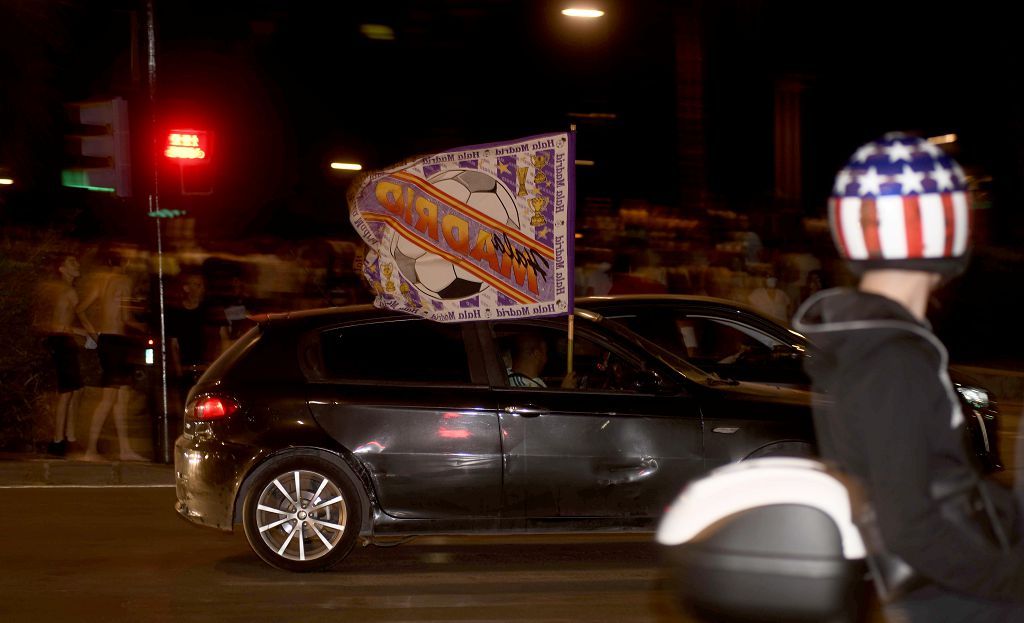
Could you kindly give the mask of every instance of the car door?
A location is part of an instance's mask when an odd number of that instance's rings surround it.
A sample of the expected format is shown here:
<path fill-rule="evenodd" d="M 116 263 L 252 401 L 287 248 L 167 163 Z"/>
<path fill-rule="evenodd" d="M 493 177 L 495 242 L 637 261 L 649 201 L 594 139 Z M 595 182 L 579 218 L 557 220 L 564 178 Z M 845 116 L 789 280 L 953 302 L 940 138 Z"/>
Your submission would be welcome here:
<path fill-rule="evenodd" d="M 310 338 L 313 378 L 308 391 L 308 405 L 318 424 L 361 464 L 372 482 L 375 496 L 384 512 L 394 518 L 498 518 L 502 510 L 502 458 L 499 423 L 495 404 L 480 363 L 472 325 L 442 324 L 411 318 L 389 318 L 384 321 L 335 327 L 320 331 Z"/>
<path fill-rule="evenodd" d="M 521 504 L 529 525 L 559 527 L 585 520 L 612 525 L 650 525 L 688 480 L 703 472 L 700 415 L 696 400 L 686 392 L 667 367 L 633 346 L 618 342 L 615 335 L 602 331 L 591 323 L 577 323 L 574 344 L 574 367 L 578 387 L 559 387 L 567 369 L 567 322 L 562 321 L 493 323 L 491 334 L 500 377 L 496 392 L 506 457 L 505 488 L 509 504 Z M 516 340 L 526 333 L 539 334 L 547 342 L 550 354 L 540 378 L 547 387 L 510 387 L 506 381 Z"/>

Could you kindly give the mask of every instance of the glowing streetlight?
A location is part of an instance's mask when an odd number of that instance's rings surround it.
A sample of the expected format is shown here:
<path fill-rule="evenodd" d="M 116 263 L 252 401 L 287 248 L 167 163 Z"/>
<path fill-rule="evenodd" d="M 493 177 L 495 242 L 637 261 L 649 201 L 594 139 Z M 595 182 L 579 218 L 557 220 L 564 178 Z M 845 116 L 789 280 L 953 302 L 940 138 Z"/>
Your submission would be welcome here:
<path fill-rule="evenodd" d="M 0 185 L 12 185 L 14 184 L 14 180 L 12 178 L 4 177 L 0 177 Z"/>
<path fill-rule="evenodd" d="M 330 165 L 331 168 L 335 170 L 352 171 L 358 171 L 362 170 L 362 165 L 357 163 L 336 162 L 332 162 Z"/>
<path fill-rule="evenodd" d="M 592 19 L 601 17 L 604 15 L 604 11 L 591 8 L 570 7 L 562 10 L 561 13 L 566 16 L 570 17 Z"/>
<path fill-rule="evenodd" d="M 380 24 L 374 24 L 369 23 L 360 25 L 360 31 L 362 35 L 372 40 L 385 40 L 389 41 L 395 39 L 395 34 L 392 28 L 386 25 Z"/>
<path fill-rule="evenodd" d="M 956 134 L 951 133 L 943 135 L 930 137 L 927 139 L 929 143 L 936 144 L 947 144 L 951 143 L 956 142 L 958 138 Z"/>

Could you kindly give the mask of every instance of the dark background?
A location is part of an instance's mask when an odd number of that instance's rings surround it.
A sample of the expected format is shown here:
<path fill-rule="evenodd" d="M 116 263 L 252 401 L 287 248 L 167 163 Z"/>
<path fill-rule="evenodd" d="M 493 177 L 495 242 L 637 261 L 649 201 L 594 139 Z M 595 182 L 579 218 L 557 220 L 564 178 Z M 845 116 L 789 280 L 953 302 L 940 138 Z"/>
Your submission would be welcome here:
<path fill-rule="evenodd" d="M 976 2 L 952 8 L 931 3 L 862 2 L 839 8 L 828 3 L 725 0 L 720 2 L 604 2 L 606 17 L 590 22 L 567 19 L 558 12 L 567 1 L 324 2 L 155 0 L 158 118 L 168 126 L 178 120 L 211 129 L 216 138 L 217 195 L 201 216 L 222 225 L 265 228 L 286 203 L 294 219 L 344 223 L 343 177 L 325 167 L 331 158 L 350 158 L 371 169 L 422 152 L 561 129 L 579 123 L 580 158 L 596 160 L 601 174 L 585 175 L 580 191 L 677 205 L 676 84 L 680 13 L 694 18 L 701 37 L 707 190 L 731 209 L 751 209 L 772 195 L 773 84 L 784 76 L 802 80 L 803 207 L 818 210 L 831 185 L 832 174 L 855 147 L 885 131 L 900 129 L 931 135 L 956 132 L 959 160 L 992 176 L 997 197 L 1010 204 L 1020 196 L 1022 43 L 1006 4 Z M 3 74 L 0 166 L 14 167 L 31 195 L 53 191 L 62 155 L 62 102 L 121 95 L 130 100 L 140 173 L 147 156 L 145 4 L 139 1 L 3 0 L 6 17 L 0 27 Z M 359 33 L 365 23 L 388 24 L 396 34 L 393 41 L 373 41 Z M 616 119 L 596 123 L 570 118 L 570 112 L 613 113 Z M 136 175 L 137 196 L 147 193 L 146 175 Z M 1016 209 L 1004 213 L 1017 226 Z M 133 40 L 132 12 L 139 22 Z M 645 180 L 634 174 L 641 163 Z"/>
<path fill-rule="evenodd" d="M 928 136 L 955 133 L 960 139 L 948 148 L 979 182 L 981 205 L 974 266 L 983 278 L 957 287 L 958 300 L 983 300 L 1015 284 L 1022 217 L 1022 42 L 1010 3 L 857 2 L 733 0 L 593 2 L 608 13 L 597 21 L 570 20 L 558 13 L 569 2 L 493 0 L 333 2 L 154 0 L 157 44 L 155 110 L 148 107 L 145 5 L 141 0 L 1 0 L 0 24 L 0 168 L 18 181 L 0 189 L 0 224 L 41 226 L 60 221 L 82 240 L 119 239 L 152 245 L 153 223 L 145 215 L 156 159 L 162 207 L 187 209 L 203 246 L 211 247 L 272 238 L 357 238 L 348 223 L 345 193 L 354 176 L 329 169 L 330 160 L 352 160 L 370 170 L 424 152 L 578 127 L 578 159 L 594 160 L 595 167 L 578 167 L 578 223 L 592 211 L 639 201 L 699 219 L 709 208 L 752 215 L 768 244 L 790 244 L 805 233 L 793 225 L 805 217 L 821 217 L 834 173 L 857 146 L 889 130 L 904 130 Z M 60 187 L 60 167 L 66 164 L 64 102 L 122 95 L 131 107 L 135 194 L 130 200 Z M 181 196 L 177 169 L 152 155 L 152 128 L 203 127 L 213 134 L 210 169 L 214 192 L 208 196 Z M 781 198 L 775 184 L 775 92 L 785 80 L 800 84 L 800 196 Z M 371 40 L 359 31 L 367 23 L 389 25 L 394 40 Z M 946 305 L 945 314 L 974 325 L 1000 326 L 999 317 L 958 316 Z M 968 351 L 977 340 L 969 334 L 957 338 Z M 696 120 L 682 109 L 697 102 Z"/>

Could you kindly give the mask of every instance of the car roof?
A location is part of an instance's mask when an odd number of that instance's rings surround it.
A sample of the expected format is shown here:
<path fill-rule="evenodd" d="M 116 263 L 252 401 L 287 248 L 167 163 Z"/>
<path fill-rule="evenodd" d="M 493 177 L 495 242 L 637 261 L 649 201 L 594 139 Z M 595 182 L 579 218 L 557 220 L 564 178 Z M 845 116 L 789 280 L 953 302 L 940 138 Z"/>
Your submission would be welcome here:
<path fill-rule="evenodd" d="M 738 311 L 752 316 L 786 334 L 791 334 L 806 342 L 811 342 L 807 337 L 796 331 L 785 322 L 767 316 L 755 307 L 733 300 L 706 296 L 677 294 L 623 294 L 580 297 L 575 299 L 576 305 L 603 313 L 609 310 L 641 306 L 651 307 L 684 305 L 696 309 L 718 308 L 732 312 Z"/>
<path fill-rule="evenodd" d="M 586 308 L 592 308 L 597 311 L 604 307 L 618 306 L 624 304 L 667 305 L 674 304 L 684 304 L 726 307 L 743 311 L 761 317 L 763 313 L 751 306 L 738 301 L 707 296 L 679 294 L 621 294 L 617 295 L 606 295 L 579 297 L 575 299 L 576 305 Z"/>
<path fill-rule="evenodd" d="M 389 319 L 415 319 L 423 317 L 405 312 L 379 308 L 369 304 L 354 305 L 318 308 L 256 315 L 252 318 L 262 326 L 271 325 L 306 326 L 310 327 L 337 323 L 367 321 Z M 600 314 L 584 309 L 575 310 L 574 315 L 593 321 L 601 321 Z"/>

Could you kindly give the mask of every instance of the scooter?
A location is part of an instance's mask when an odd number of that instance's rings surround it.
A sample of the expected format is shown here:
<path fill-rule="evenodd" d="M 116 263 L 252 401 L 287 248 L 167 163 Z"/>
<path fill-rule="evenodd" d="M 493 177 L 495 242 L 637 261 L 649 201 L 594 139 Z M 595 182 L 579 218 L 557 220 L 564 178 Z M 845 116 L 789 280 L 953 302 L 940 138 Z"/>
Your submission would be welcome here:
<path fill-rule="evenodd" d="M 663 546 L 680 604 L 692 615 L 707 622 L 813 622 L 850 623 L 863 620 L 869 598 L 865 544 L 852 518 L 850 493 L 841 475 L 831 471 L 822 463 L 811 459 L 774 457 L 751 460 L 720 467 L 685 488 L 659 523 L 656 539 Z"/>

